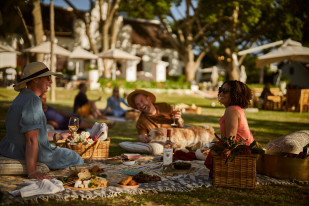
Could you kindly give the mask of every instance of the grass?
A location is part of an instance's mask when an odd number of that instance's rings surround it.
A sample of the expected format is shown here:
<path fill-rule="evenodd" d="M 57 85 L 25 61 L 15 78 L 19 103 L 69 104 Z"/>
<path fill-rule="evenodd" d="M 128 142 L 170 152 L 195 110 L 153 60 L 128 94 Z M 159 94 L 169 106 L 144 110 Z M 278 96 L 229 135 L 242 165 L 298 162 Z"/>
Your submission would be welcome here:
<path fill-rule="evenodd" d="M 200 188 L 190 192 L 181 193 L 177 192 L 153 193 L 151 192 L 140 195 L 131 195 L 123 194 L 117 197 L 91 200 L 86 201 L 74 200 L 67 202 L 56 202 L 54 199 L 47 202 L 41 201 L 40 205 L 107 205 L 309 205 L 309 185 L 302 185 L 294 184 L 292 185 L 279 185 L 259 186 L 254 190 L 242 189 L 220 188 L 211 187 L 209 188 Z M 272 140 L 280 136 L 299 130 L 304 130 L 309 128 L 309 113 L 303 113 L 276 111 L 260 111 L 255 113 L 246 112 L 250 128 L 255 139 L 263 145 Z M 206 99 L 196 96 L 164 94 L 157 94 L 157 102 L 167 102 L 171 104 L 180 103 L 190 104 L 195 104 L 202 107 L 202 115 L 183 114 L 183 117 L 186 123 L 195 126 L 206 124 L 213 126 L 216 132 L 219 133 L 219 126 L 218 122 L 220 118 L 224 113 L 224 108 L 218 104 L 216 100 Z M 111 139 L 110 152 L 110 156 L 118 155 L 124 152 L 118 145 L 119 142 L 126 141 L 136 141 L 137 135 L 135 128 L 135 122 L 129 122 L 125 123 L 119 122 L 108 132 Z M 18 93 L 11 89 L 0 88 L 0 140 L 5 134 L 5 120 L 7 111 L 12 101 Z M 77 93 L 77 90 L 69 91 L 57 88 L 56 97 L 57 102 L 48 104 L 64 111 L 72 111 L 73 101 L 74 97 Z M 88 91 L 87 96 L 92 99 L 102 96 L 103 101 L 98 103 L 99 108 L 104 108 L 106 104 L 105 101 L 110 94 L 109 92 Z M 216 107 L 211 107 L 212 102 L 216 102 Z"/>

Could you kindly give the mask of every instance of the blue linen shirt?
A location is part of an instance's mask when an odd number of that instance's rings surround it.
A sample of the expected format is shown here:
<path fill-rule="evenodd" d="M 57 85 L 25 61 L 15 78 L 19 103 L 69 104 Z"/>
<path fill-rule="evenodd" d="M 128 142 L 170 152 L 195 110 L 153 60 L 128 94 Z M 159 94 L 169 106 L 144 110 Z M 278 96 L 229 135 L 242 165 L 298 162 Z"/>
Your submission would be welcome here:
<path fill-rule="evenodd" d="M 125 110 L 122 108 L 121 108 L 120 104 L 121 102 L 127 106 L 129 107 L 129 104 L 126 102 L 125 102 L 124 98 L 120 97 L 118 102 L 113 96 L 109 97 L 107 101 L 107 105 L 105 109 L 106 112 L 110 107 L 112 111 L 112 112 L 115 117 L 119 117 L 124 115 L 127 110 Z"/>
<path fill-rule="evenodd" d="M 71 150 L 66 148 L 57 147 L 49 143 L 46 122 L 46 118 L 42 108 L 41 99 L 31 90 L 24 88 L 14 100 L 8 111 L 6 119 L 6 134 L 0 143 L 0 154 L 3 156 L 14 159 L 25 160 L 25 152 L 26 142 L 24 133 L 33 130 L 38 130 L 38 144 L 39 148 L 37 161 L 44 163 L 51 169 L 61 169 L 70 166 L 80 165 L 84 163 L 83 159 L 78 154 Z"/>

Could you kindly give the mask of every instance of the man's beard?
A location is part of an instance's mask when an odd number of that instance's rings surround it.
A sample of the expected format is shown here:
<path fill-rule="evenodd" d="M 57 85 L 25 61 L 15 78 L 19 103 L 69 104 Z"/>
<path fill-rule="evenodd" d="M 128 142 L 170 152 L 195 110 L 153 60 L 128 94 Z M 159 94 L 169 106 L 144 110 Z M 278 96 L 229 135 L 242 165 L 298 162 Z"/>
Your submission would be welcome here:
<path fill-rule="evenodd" d="M 150 111 L 150 106 L 149 105 L 145 105 L 142 110 L 142 112 L 147 113 L 151 112 Z"/>

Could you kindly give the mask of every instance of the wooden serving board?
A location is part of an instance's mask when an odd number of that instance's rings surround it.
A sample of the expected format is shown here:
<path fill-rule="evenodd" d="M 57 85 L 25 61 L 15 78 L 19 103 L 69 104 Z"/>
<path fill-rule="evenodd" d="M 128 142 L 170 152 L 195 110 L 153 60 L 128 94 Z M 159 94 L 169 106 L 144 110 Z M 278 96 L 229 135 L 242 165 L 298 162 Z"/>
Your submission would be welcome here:
<path fill-rule="evenodd" d="M 102 188 L 106 188 L 104 187 L 87 188 L 77 188 L 73 186 L 69 186 L 67 185 L 63 187 L 66 188 L 73 190 L 87 191 L 91 191 L 96 190 Z"/>

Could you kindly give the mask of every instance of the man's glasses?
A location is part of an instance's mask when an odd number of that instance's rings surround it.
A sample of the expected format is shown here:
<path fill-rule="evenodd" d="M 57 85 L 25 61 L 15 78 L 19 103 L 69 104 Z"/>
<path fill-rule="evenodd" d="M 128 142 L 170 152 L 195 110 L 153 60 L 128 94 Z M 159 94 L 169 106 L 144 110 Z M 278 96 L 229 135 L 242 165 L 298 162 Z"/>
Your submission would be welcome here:
<path fill-rule="evenodd" d="M 222 91 L 224 95 L 225 94 L 229 92 L 230 90 L 227 88 L 225 88 L 219 87 L 219 89 L 218 93 L 220 94 Z"/>

